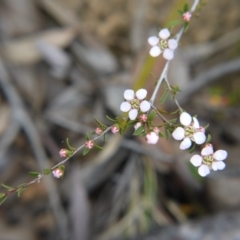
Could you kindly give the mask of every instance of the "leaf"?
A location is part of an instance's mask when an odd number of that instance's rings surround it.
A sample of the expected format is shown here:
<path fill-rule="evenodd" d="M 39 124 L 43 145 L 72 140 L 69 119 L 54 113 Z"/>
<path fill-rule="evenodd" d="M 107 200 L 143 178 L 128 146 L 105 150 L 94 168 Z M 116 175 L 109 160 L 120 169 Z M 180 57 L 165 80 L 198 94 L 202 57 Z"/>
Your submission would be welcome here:
<path fill-rule="evenodd" d="M 189 6 L 186 2 L 186 5 L 185 3 L 183 8 L 184 12 L 187 12 L 189 10 Z"/>
<path fill-rule="evenodd" d="M 19 198 L 20 197 L 23 191 L 24 192 L 27 188 L 28 187 L 22 188 L 24 187 L 20 188 L 17 190 L 17 194 Z"/>
<path fill-rule="evenodd" d="M 209 124 L 208 124 L 204 127 L 205 131 L 209 126 Z"/>
<path fill-rule="evenodd" d="M 168 95 L 168 89 L 166 89 L 163 94 L 159 102 L 161 103 L 159 104 L 163 104 L 166 100 Z"/>
<path fill-rule="evenodd" d="M 163 114 L 167 114 L 168 112 L 164 110 L 160 109 L 157 109 L 159 113 Z"/>
<path fill-rule="evenodd" d="M 0 199 L 5 197 L 7 195 L 4 193 L 0 193 Z"/>
<path fill-rule="evenodd" d="M 97 149 L 101 151 L 102 150 L 104 149 L 100 146 L 96 144 L 93 145 L 97 148 Z"/>
<path fill-rule="evenodd" d="M 156 111 L 154 110 L 152 110 L 148 115 L 147 119 L 148 117 L 148 121 L 153 121 L 156 115 Z"/>
<path fill-rule="evenodd" d="M 171 29 L 172 28 L 177 25 L 182 23 L 182 20 L 177 19 L 179 20 L 174 20 L 169 23 L 168 22 L 167 28 Z"/>
<path fill-rule="evenodd" d="M 89 134 L 85 134 L 85 138 L 88 142 L 90 139 Z"/>
<path fill-rule="evenodd" d="M 48 175 L 52 172 L 51 169 L 43 169 L 43 173 L 44 175 Z"/>
<path fill-rule="evenodd" d="M 206 143 L 209 143 L 211 140 L 211 135 L 209 133 L 206 141 Z"/>
<path fill-rule="evenodd" d="M 90 150 L 91 149 L 85 148 L 83 152 L 84 157 Z"/>
<path fill-rule="evenodd" d="M 94 119 L 101 128 L 104 124 L 102 124 L 95 116 Z"/>
<path fill-rule="evenodd" d="M 0 200 L 0 205 L 2 205 L 5 201 L 7 198 L 7 196 L 3 197 L 5 198 L 2 198 L 1 202 Z"/>
<path fill-rule="evenodd" d="M 103 137 L 104 142 L 106 142 L 106 134 L 104 134 Z"/>
<path fill-rule="evenodd" d="M 38 177 L 38 175 L 42 174 L 38 172 L 28 172 L 29 175 L 34 177 Z"/>
<path fill-rule="evenodd" d="M 169 131 L 165 126 L 165 137 L 167 141 L 169 138 Z"/>
<path fill-rule="evenodd" d="M 139 135 L 144 132 L 144 128 L 145 127 L 141 126 L 135 130 L 133 134 L 135 136 Z"/>
<path fill-rule="evenodd" d="M 70 150 L 75 151 L 75 147 L 74 149 L 70 144 L 69 139 L 68 137 L 66 140 L 66 143 L 68 147 Z"/>
<path fill-rule="evenodd" d="M 195 142 L 192 147 L 189 149 L 189 153 L 193 153 L 195 150 L 196 146 Z"/>
<path fill-rule="evenodd" d="M 106 118 L 111 121 L 114 122 L 116 122 L 116 120 L 111 118 L 110 117 L 106 115 Z"/>
<path fill-rule="evenodd" d="M 5 184 L 2 183 L 1 185 L 3 185 L 1 186 L 9 190 L 14 190 L 14 188 Z"/>
<path fill-rule="evenodd" d="M 169 114 L 173 115 L 177 113 L 179 113 L 180 110 L 178 108 L 177 110 Z"/>
<path fill-rule="evenodd" d="M 177 118 L 169 120 L 167 120 L 171 123 L 174 123 L 179 119 Z"/>

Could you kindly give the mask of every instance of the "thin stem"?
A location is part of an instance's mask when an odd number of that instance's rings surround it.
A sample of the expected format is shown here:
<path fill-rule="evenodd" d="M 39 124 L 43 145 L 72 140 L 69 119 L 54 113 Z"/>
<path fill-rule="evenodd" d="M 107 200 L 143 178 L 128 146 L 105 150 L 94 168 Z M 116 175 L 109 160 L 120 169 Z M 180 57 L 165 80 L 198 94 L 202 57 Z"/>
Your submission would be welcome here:
<path fill-rule="evenodd" d="M 155 110 L 157 114 L 163 121 L 168 123 L 168 124 L 172 125 L 172 123 L 167 120 L 159 111 L 154 105 L 151 105 L 151 107 Z"/>
<path fill-rule="evenodd" d="M 152 105 L 153 105 L 157 94 L 164 78 L 166 77 L 170 61 L 169 59 L 166 63 L 161 75 L 160 76 L 160 77 L 155 88 L 153 93 L 150 99 L 151 106 Z M 176 41 L 179 42 L 183 34 L 184 30 L 184 26 L 183 26 L 176 35 Z M 199 0 L 195 0 L 190 10 L 190 12 L 194 12 L 197 7 L 199 3 Z"/>

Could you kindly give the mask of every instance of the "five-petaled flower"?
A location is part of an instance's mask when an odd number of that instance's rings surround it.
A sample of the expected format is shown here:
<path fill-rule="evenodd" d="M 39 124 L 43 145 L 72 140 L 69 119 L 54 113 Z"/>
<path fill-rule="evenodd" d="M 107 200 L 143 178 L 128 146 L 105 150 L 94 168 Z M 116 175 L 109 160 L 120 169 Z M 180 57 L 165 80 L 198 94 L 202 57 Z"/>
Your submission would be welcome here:
<path fill-rule="evenodd" d="M 60 157 L 63 157 L 64 158 L 68 156 L 68 150 L 66 149 L 61 149 L 59 152 Z"/>
<path fill-rule="evenodd" d="M 119 132 L 119 127 L 117 126 L 112 126 L 111 130 L 113 134 L 115 134 Z"/>
<path fill-rule="evenodd" d="M 225 163 L 222 161 L 225 160 L 227 156 L 227 152 L 224 150 L 217 150 L 215 153 L 213 150 L 213 146 L 210 144 L 205 144 L 207 145 L 203 148 L 201 152 L 201 156 L 199 155 L 195 155 L 191 157 L 190 161 L 194 166 L 199 167 L 198 169 L 198 173 L 203 177 L 204 177 L 209 174 L 211 169 L 215 171 L 224 169 L 225 167 Z"/>
<path fill-rule="evenodd" d="M 88 150 L 89 149 L 93 148 L 94 144 L 95 143 L 91 140 L 87 141 L 86 140 L 85 146 Z"/>
<path fill-rule="evenodd" d="M 186 12 L 184 13 L 183 13 L 182 17 L 185 22 L 189 22 L 192 16 L 191 12 Z"/>
<path fill-rule="evenodd" d="M 130 119 L 133 120 L 134 120 L 137 118 L 139 110 L 142 112 L 147 112 L 151 107 L 150 103 L 148 101 L 144 100 L 147 94 L 147 91 L 144 89 L 139 89 L 135 94 L 133 90 L 129 89 L 124 91 L 124 97 L 126 101 L 122 102 L 120 106 L 120 110 L 123 112 L 129 112 L 128 114 Z"/>
<path fill-rule="evenodd" d="M 183 126 L 184 127 L 178 127 L 173 131 L 172 135 L 174 139 L 179 140 L 183 140 L 180 145 L 180 149 L 184 150 L 190 147 L 191 145 L 191 141 L 195 142 L 197 144 L 202 144 L 206 141 L 205 130 L 203 127 L 199 126 L 199 122 L 198 121 L 195 117 L 192 118 L 188 113 L 184 112 L 180 114 L 180 121 Z"/>
<path fill-rule="evenodd" d="M 156 144 L 158 141 L 159 137 L 157 133 L 155 132 L 151 132 L 146 135 L 146 140 L 148 144 Z"/>
<path fill-rule="evenodd" d="M 102 133 L 102 129 L 98 127 L 95 129 L 95 133 L 98 135 L 100 135 Z"/>
<path fill-rule="evenodd" d="M 152 36 L 148 38 L 148 42 L 152 47 L 150 50 L 150 54 L 152 57 L 156 57 L 160 55 L 163 51 L 163 57 L 167 60 L 172 60 L 174 56 L 174 51 L 177 47 L 178 46 L 178 42 L 174 39 L 168 39 L 170 35 L 170 31 L 166 28 L 160 31 L 158 35 L 159 35 L 159 38 L 155 36 Z"/>
<path fill-rule="evenodd" d="M 55 178 L 61 178 L 63 174 L 63 171 L 61 169 L 57 168 L 53 170 L 52 173 Z"/>

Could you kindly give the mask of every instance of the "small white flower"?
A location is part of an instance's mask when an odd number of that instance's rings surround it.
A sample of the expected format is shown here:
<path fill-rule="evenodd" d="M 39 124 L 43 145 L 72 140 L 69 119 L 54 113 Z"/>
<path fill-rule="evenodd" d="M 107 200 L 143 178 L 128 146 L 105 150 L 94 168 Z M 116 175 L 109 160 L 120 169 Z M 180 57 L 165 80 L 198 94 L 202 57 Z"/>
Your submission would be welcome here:
<path fill-rule="evenodd" d="M 129 112 L 128 114 L 130 119 L 133 120 L 134 120 L 137 118 L 139 110 L 142 112 L 147 112 L 151 107 L 150 103 L 148 101 L 144 100 L 147 95 L 147 91 L 144 89 L 139 89 L 135 94 L 133 90 L 129 89 L 124 91 L 124 97 L 126 101 L 122 102 L 120 106 L 120 110 L 123 112 Z"/>
<path fill-rule="evenodd" d="M 221 170 L 225 168 L 225 163 L 222 161 L 225 160 L 227 156 L 227 152 L 224 150 L 217 150 L 215 153 L 211 144 L 207 144 L 202 150 L 201 152 L 201 156 L 199 155 L 194 155 L 190 160 L 190 161 L 194 166 L 199 167 L 198 170 L 199 176 L 200 174 L 203 178 L 204 177 L 210 173 L 210 170 L 215 170 L 213 171 Z"/>
<path fill-rule="evenodd" d="M 151 132 L 146 135 L 146 140 L 148 144 L 156 144 L 158 142 L 159 136 L 155 133 L 157 132 Z"/>
<path fill-rule="evenodd" d="M 181 150 L 184 150 L 190 147 L 191 145 L 191 141 L 195 142 L 197 144 L 202 144 L 206 141 L 206 137 L 204 132 L 204 128 L 200 126 L 198 120 L 194 117 L 192 118 L 188 113 L 184 112 L 180 115 L 180 121 L 183 126 L 184 127 L 178 127 L 173 131 L 172 135 L 174 139 L 178 140 L 182 140 L 180 147 Z"/>
<path fill-rule="evenodd" d="M 54 169 L 52 172 L 53 176 L 56 178 L 61 178 L 63 174 L 63 171 L 61 169 L 57 168 L 58 169 Z"/>
<path fill-rule="evenodd" d="M 163 29 L 159 32 L 159 38 L 155 36 L 150 37 L 148 38 L 148 42 L 152 47 L 150 50 L 150 54 L 152 57 L 156 57 L 163 53 L 163 57 L 167 60 L 172 60 L 174 56 L 174 50 L 177 48 L 178 44 L 176 40 L 174 39 L 168 39 L 170 35 L 170 32 L 167 28 Z"/>

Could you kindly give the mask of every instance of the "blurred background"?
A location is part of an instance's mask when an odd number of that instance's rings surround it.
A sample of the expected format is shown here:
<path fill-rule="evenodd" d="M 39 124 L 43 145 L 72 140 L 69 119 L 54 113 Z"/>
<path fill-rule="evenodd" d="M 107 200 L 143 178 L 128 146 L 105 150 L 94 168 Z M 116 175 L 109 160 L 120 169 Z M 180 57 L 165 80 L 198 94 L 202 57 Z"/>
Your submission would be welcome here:
<path fill-rule="evenodd" d="M 224 149 L 228 151 L 227 166 L 223 171 L 212 173 L 204 180 L 198 176 L 196 169 L 188 163 L 192 154 L 179 150 L 179 141 L 161 139 L 157 145 L 148 146 L 143 139 L 131 136 L 109 135 L 107 143 L 97 142 L 105 148 L 100 152 L 93 149 L 86 157 L 80 152 L 67 162 L 65 175 L 62 181 L 49 176 L 39 183 L 31 186 L 18 198 L 16 194 L 11 195 L 0 207 L 0 240 L 89 240 L 115 240 L 128 239 L 143 240 L 234 239 L 240 239 L 240 147 L 240 82 L 239 78 L 240 60 L 240 1 L 213 0 L 208 2 L 204 1 L 193 17 L 188 31 L 184 34 L 171 65 L 168 78 L 173 85 L 178 85 L 182 90 L 177 97 L 181 106 L 192 115 L 197 115 L 202 126 L 210 124 L 208 131 L 211 135 L 215 150 Z M 137 89 L 143 87 L 147 89 L 150 97 L 156 81 L 165 63 L 162 57 L 155 59 L 149 57 L 147 39 L 150 35 L 157 35 L 159 28 L 178 18 L 177 10 L 182 9 L 185 1 L 177 0 L 4 0 L 0 1 L 0 182 L 12 186 L 31 181 L 30 171 L 38 171 L 56 164 L 60 161 L 59 150 L 67 147 L 65 140 L 69 138 L 71 145 L 77 147 L 85 142 L 84 134 L 93 132 L 96 126 L 94 116 L 103 122 L 109 124 L 105 116 L 115 117 L 121 114 L 119 108 L 125 88 Z M 172 113 L 178 108 L 169 98 L 165 104 L 160 105 L 161 109 Z"/>

